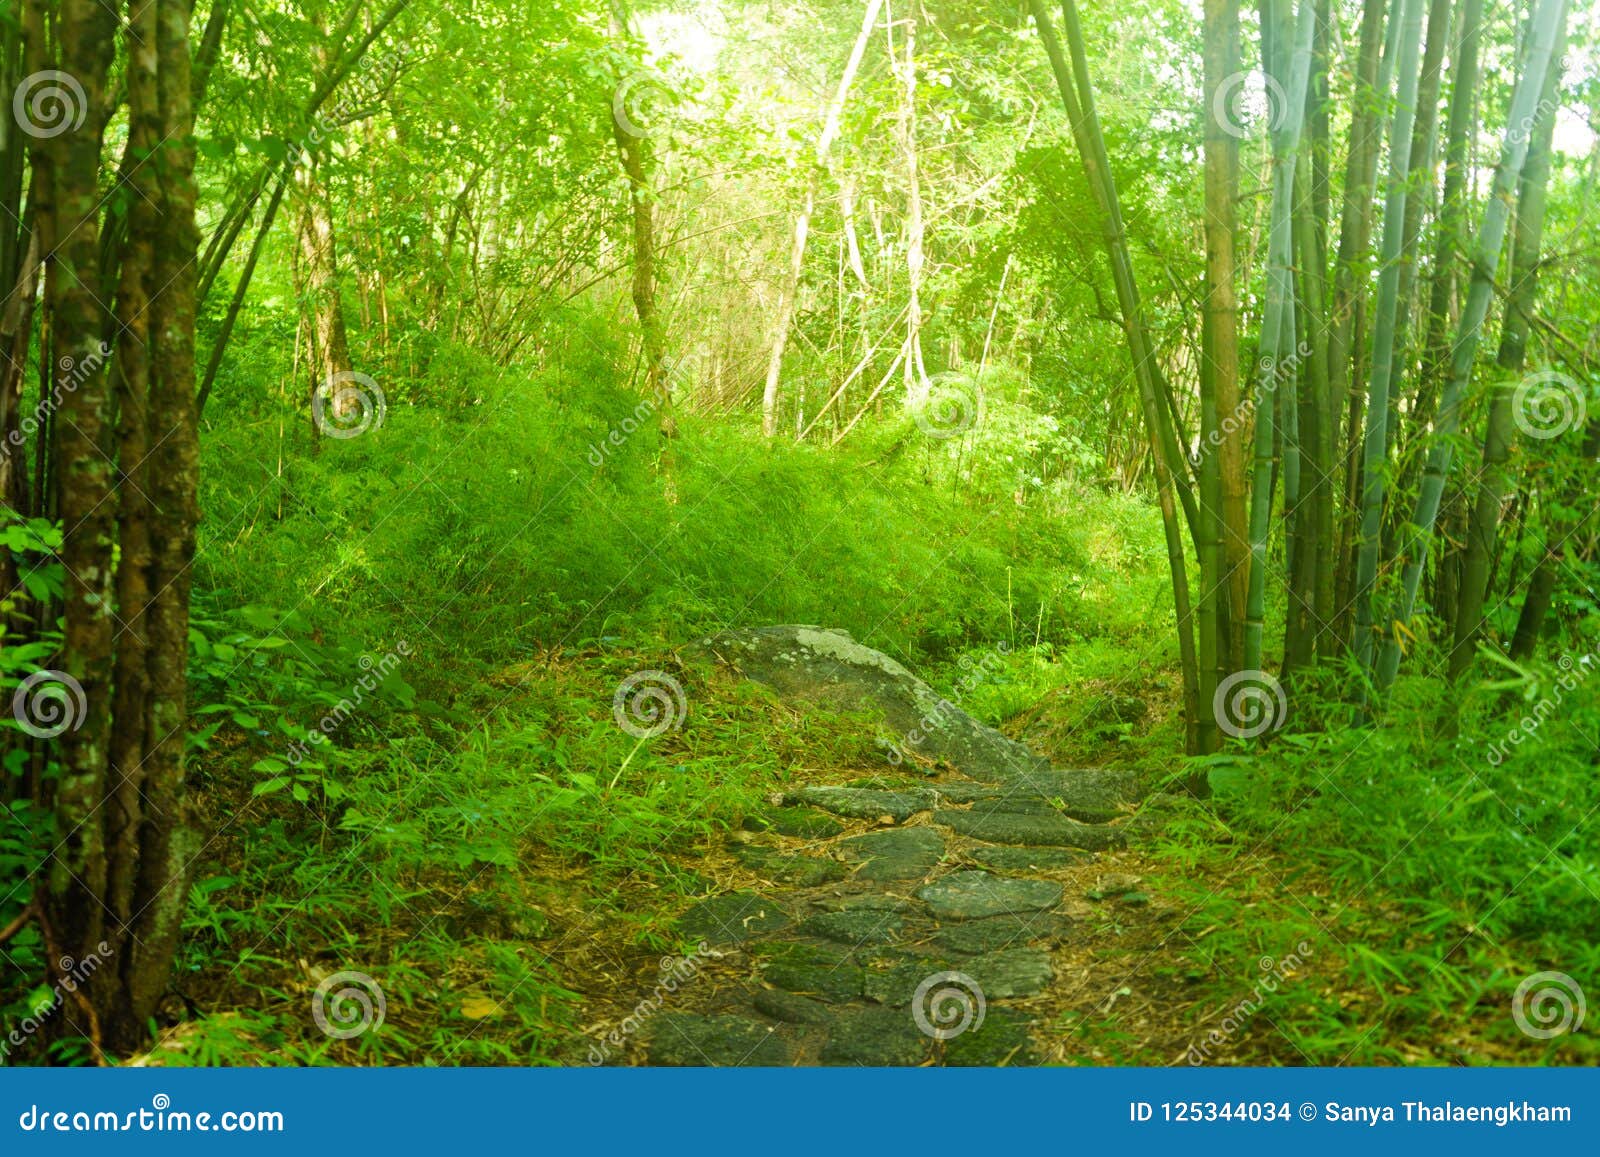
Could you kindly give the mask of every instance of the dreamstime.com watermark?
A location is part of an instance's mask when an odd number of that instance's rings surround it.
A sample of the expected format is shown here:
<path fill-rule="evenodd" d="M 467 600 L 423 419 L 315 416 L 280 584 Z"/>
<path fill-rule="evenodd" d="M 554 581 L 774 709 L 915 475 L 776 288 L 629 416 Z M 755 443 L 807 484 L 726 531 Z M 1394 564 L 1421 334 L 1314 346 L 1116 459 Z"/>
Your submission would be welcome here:
<path fill-rule="evenodd" d="M 367 374 L 351 370 L 331 375 L 313 394 L 312 403 L 313 420 L 318 430 L 328 437 L 341 440 L 354 438 L 370 429 L 381 427 L 387 414 L 386 396 L 376 380 Z"/>
<path fill-rule="evenodd" d="M 394 649 L 375 662 L 370 656 L 363 655 L 359 663 L 365 672 L 352 687 L 350 695 L 343 698 L 312 728 L 307 729 L 304 739 L 295 740 L 290 743 L 286 756 L 288 762 L 296 767 L 314 747 L 328 742 L 328 737 L 345 723 L 365 701 L 400 664 L 402 656 L 408 658 L 414 653 L 408 641 L 400 640 Z"/>
<path fill-rule="evenodd" d="M 25 133 L 39 139 L 48 139 L 81 128 L 87 119 L 88 99 L 82 84 L 71 74 L 57 70 L 46 70 L 33 73 L 24 78 L 13 92 L 12 108 L 15 121 Z"/>
<path fill-rule="evenodd" d="M 314 992 L 312 1002 L 312 1019 L 325 1035 L 338 1040 L 348 1040 L 383 1026 L 386 1012 L 386 1001 L 380 985 L 371 975 L 357 971 L 340 971 L 323 979 Z"/>
<path fill-rule="evenodd" d="M 618 727 L 633 738 L 641 740 L 652 738 L 680 727 L 687 713 L 687 701 L 683 687 L 675 678 L 659 670 L 642 670 L 629 675 L 620 682 L 613 696 L 613 718 Z"/>
<path fill-rule="evenodd" d="M 1251 126 L 1258 121 L 1264 121 L 1267 132 L 1274 133 L 1283 127 L 1288 114 L 1288 101 L 1285 91 L 1276 78 L 1261 70 L 1234 72 L 1219 83 L 1213 94 L 1211 109 L 1213 120 L 1224 133 L 1243 140 L 1251 135 Z"/>
<path fill-rule="evenodd" d="M 24 447 L 26 440 L 34 436 L 49 416 L 59 410 L 64 396 L 73 393 L 109 360 L 113 350 L 109 343 L 101 342 L 84 357 L 62 356 L 58 362 L 59 373 L 55 379 L 49 396 L 40 400 L 31 413 L 20 418 L 16 429 L 9 431 L 0 447 L 0 454 L 9 454 Z"/>
<path fill-rule="evenodd" d="M 38 739 L 52 739 L 69 730 L 76 730 L 81 726 L 87 711 L 87 696 L 78 680 L 65 672 L 52 669 L 43 669 L 30 674 L 19 683 L 12 696 L 12 715 L 23 732 Z"/>
<path fill-rule="evenodd" d="M 973 977 L 958 971 L 944 971 L 930 975 L 918 985 L 911 1002 L 913 1020 L 920 1031 L 937 1041 L 948 1041 L 968 1031 L 975 1031 L 982 1027 L 986 1013 L 986 1001 L 981 986 Z"/>
<path fill-rule="evenodd" d="M 29 1014 L 0 1041 L 0 1060 L 8 1057 L 13 1049 L 20 1046 L 60 1009 L 68 996 L 75 994 L 111 956 L 113 950 L 107 942 L 101 941 L 95 946 L 95 950 L 79 961 L 64 956 L 57 963 L 57 974 L 59 978 L 51 988 L 49 998 L 35 1003 Z"/>
<path fill-rule="evenodd" d="M 1512 1016 L 1516 1025 L 1526 1035 L 1537 1040 L 1546 1040 L 1579 1031 L 1582 1027 L 1586 1014 L 1586 1001 L 1582 988 L 1572 976 L 1558 971 L 1545 971 L 1528 976 L 1516 988 L 1512 1002 Z"/>
<path fill-rule="evenodd" d="M 881 739 L 879 745 L 885 748 L 887 761 L 898 767 L 907 757 L 907 749 L 917 749 L 932 733 L 944 730 L 952 717 L 963 710 L 956 704 L 985 682 L 997 676 L 1005 668 L 1005 659 L 1011 652 L 1010 644 L 1003 640 L 995 644 L 991 652 L 976 660 L 964 654 L 956 663 L 965 673 L 951 688 L 956 700 L 941 698 L 920 716 L 915 726 L 904 735 L 905 747 L 895 740 Z"/>
<path fill-rule="evenodd" d="M 928 379 L 926 391 L 910 405 L 916 426 L 926 436 L 935 440 L 944 440 L 958 436 L 983 423 L 986 410 L 985 396 L 980 384 L 965 374 L 951 370 Z"/>
<path fill-rule="evenodd" d="M 1507 140 L 1516 146 L 1530 141 L 1534 129 L 1547 117 L 1554 115 L 1560 109 L 1559 101 L 1546 97 L 1542 97 L 1531 114 L 1523 118 L 1515 125 L 1508 128 Z"/>
<path fill-rule="evenodd" d="M 1600 653 L 1585 653 L 1576 659 L 1564 654 L 1557 661 L 1558 674 L 1550 693 L 1542 696 L 1507 734 L 1503 740 L 1490 744 L 1486 758 L 1490 766 L 1497 767 L 1505 760 L 1511 749 L 1531 740 L 1550 718 L 1555 715 L 1568 696 L 1589 678 L 1600 665 Z"/>
<path fill-rule="evenodd" d="M 1255 410 L 1255 395 L 1247 389 L 1233 411 L 1219 420 L 1217 427 L 1196 444 L 1190 455 L 1191 464 L 1198 466 L 1206 455 L 1221 446 L 1225 438 L 1244 431 L 1246 418 Z M 1274 396 L 1279 386 L 1298 372 L 1300 367 L 1314 352 L 1307 342 L 1302 342 L 1283 360 L 1263 356 L 1257 363 L 1258 390 L 1268 396 Z"/>
<path fill-rule="evenodd" d="M 1220 731 L 1234 738 L 1250 739 L 1279 730 L 1285 725 L 1288 715 L 1287 697 L 1281 683 L 1266 671 L 1247 670 L 1233 673 L 1222 680 L 1217 686 L 1212 703 L 1213 716 Z"/>
<path fill-rule="evenodd" d="M 634 138 L 644 138 L 654 134 L 658 127 L 657 119 L 646 111 L 651 102 L 672 103 L 676 96 L 666 78 L 660 73 L 647 69 L 642 69 L 625 78 L 614 91 L 612 106 L 614 121 L 622 133 Z"/>
<path fill-rule="evenodd" d="M 292 165 L 297 167 L 311 162 L 317 150 L 328 141 L 335 132 L 357 117 L 362 109 L 382 98 L 392 86 L 404 66 L 404 53 L 397 49 L 372 56 L 362 56 L 358 66 L 360 71 L 345 82 L 337 98 L 319 110 L 310 127 L 298 140 L 289 143 L 288 148 Z"/>
<path fill-rule="evenodd" d="M 588 1061 L 591 1066 L 602 1066 L 613 1054 L 614 1049 L 620 1051 L 631 1037 L 663 1007 L 667 998 L 697 976 L 704 958 L 720 958 L 722 954 L 711 949 L 705 941 L 697 943 L 693 953 L 682 957 L 663 957 L 659 963 L 659 978 L 651 991 L 618 1026 L 589 1048 Z"/>
<path fill-rule="evenodd" d="M 1537 440 L 1556 439 L 1571 430 L 1585 425 L 1588 411 L 1588 392 L 1576 379 L 1555 370 L 1543 370 L 1528 374 L 1519 381 L 1512 394 L 1512 411 L 1515 424 L 1526 437 Z"/>
<path fill-rule="evenodd" d="M 591 444 L 588 448 L 587 462 L 593 467 L 599 468 L 615 451 L 619 449 L 665 405 L 668 399 L 666 392 L 661 390 L 640 400 L 632 412 L 611 428 L 600 442 Z"/>
<path fill-rule="evenodd" d="M 1263 1006 L 1266 997 L 1277 991 L 1278 987 L 1292 974 L 1298 971 L 1313 953 L 1310 943 L 1302 939 L 1295 947 L 1295 951 L 1280 959 L 1265 955 L 1258 960 L 1258 967 L 1263 974 L 1255 983 L 1249 995 L 1224 1013 L 1222 1021 L 1210 1031 L 1201 1043 L 1190 1045 L 1186 1059 L 1191 1066 L 1200 1066 L 1210 1060 L 1214 1051 L 1236 1036 Z"/>
<path fill-rule="evenodd" d="M 601 440 L 588 446 L 587 462 L 598 470 L 640 430 L 646 427 L 659 411 L 669 409 L 673 394 L 700 380 L 707 359 L 697 350 L 681 356 L 669 359 L 663 370 L 657 387 L 644 395 L 631 412 L 610 428 Z"/>
<path fill-rule="evenodd" d="M 199 1132 L 283 1133 L 285 1129 L 284 1113 L 274 1110 L 227 1110 L 220 1113 L 171 1110 L 171 1098 L 164 1092 L 152 1096 L 150 1107 L 120 1113 L 102 1110 L 55 1110 L 34 1104 L 20 1114 L 17 1125 L 24 1132 L 88 1133 L 93 1132 L 117 1133 L 140 1132 L 176 1133 Z"/>

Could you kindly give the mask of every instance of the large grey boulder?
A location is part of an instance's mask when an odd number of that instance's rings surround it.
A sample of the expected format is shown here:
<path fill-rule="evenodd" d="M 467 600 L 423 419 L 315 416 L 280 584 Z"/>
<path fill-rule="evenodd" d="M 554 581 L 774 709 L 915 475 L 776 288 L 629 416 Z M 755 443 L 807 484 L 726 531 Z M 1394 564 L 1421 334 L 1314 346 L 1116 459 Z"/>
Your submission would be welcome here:
<path fill-rule="evenodd" d="M 1070 805 L 1092 812 L 1084 819 L 1103 820 L 1136 795 L 1136 782 L 1130 773 L 1105 771 L 1081 772 L 1053 768 L 1049 760 L 970 716 L 893 658 L 854 640 L 846 631 L 804 624 L 726 630 L 702 641 L 701 647 L 745 676 L 774 688 L 785 699 L 817 703 L 844 710 L 877 709 L 903 747 L 927 758 L 944 761 L 972 779 L 1003 786 L 1001 795 L 1021 793 L 1031 797 L 1058 797 Z"/>

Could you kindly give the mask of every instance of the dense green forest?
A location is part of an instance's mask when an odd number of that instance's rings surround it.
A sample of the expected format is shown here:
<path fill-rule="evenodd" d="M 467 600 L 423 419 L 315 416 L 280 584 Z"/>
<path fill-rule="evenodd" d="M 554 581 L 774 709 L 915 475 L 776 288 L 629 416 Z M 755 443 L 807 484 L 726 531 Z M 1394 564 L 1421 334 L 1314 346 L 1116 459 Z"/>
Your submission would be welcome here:
<path fill-rule="evenodd" d="M 3 0 L 0 27 L 0 690 L 0 1065 L 1193 1064 L 1597 1064 L 1584 993 L 1600 993 L 1600 378 L 1600 9 L 1587 0 L 541 0 Z"/>

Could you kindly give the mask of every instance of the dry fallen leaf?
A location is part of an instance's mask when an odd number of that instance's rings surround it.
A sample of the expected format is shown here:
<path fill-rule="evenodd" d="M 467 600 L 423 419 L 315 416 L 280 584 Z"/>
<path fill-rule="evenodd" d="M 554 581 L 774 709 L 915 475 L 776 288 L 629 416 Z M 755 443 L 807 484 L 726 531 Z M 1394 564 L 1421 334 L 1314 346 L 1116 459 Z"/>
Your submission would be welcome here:
<path fill-rule="evenodd" d="M 500 1007 L 498 1003 L 492 999 L 480 996 L 470 996 L 463 1000 L 460 1009 L 461 1014 L 469 1019 L 477 1020 L 486 1019 L 499 1013 Z"/>

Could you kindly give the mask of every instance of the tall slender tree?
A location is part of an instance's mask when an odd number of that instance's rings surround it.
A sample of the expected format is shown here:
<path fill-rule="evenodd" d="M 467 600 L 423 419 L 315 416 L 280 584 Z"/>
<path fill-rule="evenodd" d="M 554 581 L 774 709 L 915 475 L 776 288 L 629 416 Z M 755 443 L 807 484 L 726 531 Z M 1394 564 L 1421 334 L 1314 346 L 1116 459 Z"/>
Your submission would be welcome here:
<path fill-rule="evenodd" d="M 1292 51 L 1285 74 L 1284 97 L 1273 136 L 1273 196 L 1268 248 L 1268 289 L 1260 336 L 1255 395 L 1254 466 L 1251 494 L 1250 546 L 1251 562 L 1245 629 L 1243 664 L 1246 670 L 1262 669 L 1266 587 L 1274 465 L 1274 418 L 1279 392 L 1297 373 L 1294 345 L 1293 211 L 1296 163 L 1302 132 L 1313 35 L 1314 6 L 1310 0 L 1302 0 L 1293 26 Z M 1289 0 L 1267 0 L 1275 36 L 1288 31 Z"/>
<path fill-rule="evenodd" d="M 1383 238 L 1363 448 L 1360 540 L 1355 588 L 1355 652 L 1363 667 L 1369 667 L 1374 650 L 1374 601 L 1380 555 L 1387 476 L 1389 396 L 1394 368 L 1399 305 L 1398 291 L 1403 253 L 1405 207 L 1409 191 L 1410 148 L 1420 76 L 1419 60 L 1422 31 L 1422 0 L 1403 0 L 1397 68 L 1399 89 L 1389 134 L 1389 170 L 1383 220 Z"/>
<path fill-rule="evenodd" d="M 1453 346 L 1449 378 L 1440 400 L 1439 415 L 1413 515 L 1404 533 L 1402 587 L 1394 617 L 1398 625 L 1410 623 L 1447 475 L 1450 469 L 1463 396 L 1472 373 L 1481 330 L 1493 296 L 1502 247 L 1514 199 L 1533 134 L 1541 117 L 1554 117 L 1557 109 L 1541 105 L 1546 79 L 1565 20 L 1565 0 L 1540 0 L 1534 14 L 1526 54 L 1513 96 L 1491 192 L 1477 240 L 1469 289 Z M 1387 687 L 1397 672 L 1401 656 L 1397 632 L 1387 632 L 1376 675 L 1379 689 Z"/>
<path fill-rule="evenodd" d="M 780 290 L 777 319 L 768 364 L 762 400 L 763 432 L 770 437 L 776 433 L 782 364 L 799 293 L 812 217 L 833 144 L 839 133 L 842 116 L 848 95 L 883 7 L 883 0 L 867 0 L 860 29 L 833 95 L 827 107 L 814 150 L 812 172 L 809 176 L 801 210 L 797 213 L 786 279 Z M 849 233 L 851 241 L 852 267 L 864 283 L 865 277 L 853 229 Z"/>
<path fill-rule="evenodd" d="M 1202 317 L 1199 559 L 1201 575 L 1198 624 L 1198 699 L 1208 705 L 1235 661 L 1232 624 L 1241 628 L 1248 571 L 1241 563 L 1245 555 L 1242 449 L 1236 418 L 1240 404 L 1238 377 L 1238 308 L 1235 281 L 1235 205 L 1238 181 L 1238 141 L 1215 110 L 1238 71 L 1239 43 L 1238 0 L 1207 0 L 1204 11 L 1204 156 L 1205 299 Z M 1220 740 L 1215 718 L 1201 711 L 1198 740 L 1201 751 L 1215 751 Z M 1231 595 L 1240 592 L 1236 608 Z"/>
<path fill-rule="evenodd" d="M 1063 15 L 1073 59 L 1069 66 L 1042 0 L 1030 0 L 1030 7 L 1053 70 L 1090 190 L 1099 210 L 1125 334 L 1129 344 L 1155 474 L 1172 580 L 1185 694 L 1188 747 L 1198 749 L 1198 713 L 1211 705 L 1198 705 L 1198 670 L 1183 537 L 1175 494 L 1184 492 L 1186 478 L 1172 469 L 1177 444 L 1163 406 L 1156 362 L 1140 302 L 1117 192 L 1093 100 L 1081 30 L 1073 0 L 1063 0 Z"/>
<path fill-rule="evenodd" d="M 62 392 L 53 456 L 63 525 L 61 557 L 67 577 L 60 656 L 48 675 L 82 693 L 64 701 L 75 716 L 53 741 L 60 772 L 35 782 L 36 804 L 54 812 L 59 835 L 33 902 L 57 982 L 72 995 L 60 1027 L 88 1039 L 92 1048 L 128 1052 L 138 1047 L 170 978 L 196 846 L 186 825 L 184 778 L 189 575 L 194 553 L 198 443 L 195 412 L 194 327 L 197 247 L 188 0 L 129 0 L 125 22 L 130 145 L 148 150 L 141 165 L 128 170 L 137 198 L 115 256 L 116 286 L 103 283 L 99 249 L 104 225 L 100 172 L 118 20 L 115 9 L 96 0 L 29 1 L 25 24 L 42 56 L 82 85 L 86 115 L 81 125 L 31 145 L 33 180 L 50 180 L 52 194 L 37 201 L 47 221 L 45 308 L 59 350 L 73 359 L 74 388 Z M 102 346 L 112 299 L 123 330 L 111 359 Z M 87 959 L 96 962 L 87 982 L 70 971 Z"/>

